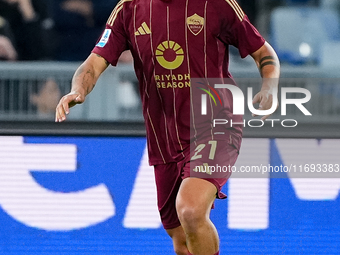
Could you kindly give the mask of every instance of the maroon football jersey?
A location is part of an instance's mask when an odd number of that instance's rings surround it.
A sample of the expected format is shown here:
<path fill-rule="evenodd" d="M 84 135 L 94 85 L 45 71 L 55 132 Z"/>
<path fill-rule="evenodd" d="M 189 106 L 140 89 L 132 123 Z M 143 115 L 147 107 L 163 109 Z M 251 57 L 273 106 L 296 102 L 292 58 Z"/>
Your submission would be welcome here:
<path fill-rule="evenodd" d="M 196 127 L 194 116 L 191 116 L 191 96 L 190 87 L 192 78 L 231 78 L 228 68 L 228 45 L 235 45 L 239 50 L 241 57 L 245 57 L 257 50 L 264 44 L 264 40 L 252 25 L 235 0 L 121 0 L 117 5 L 109 18 L 104 32 L 93 51 L 106 59 L 111 65 L 116 65 L 119 57 L 124 50 L 131 50 L 134 60 L 135 71 L 140 85 L 140 92 L 146 126 L 149 155 L 149 160 L 152 165 L 178 161 L 183 159 L 190 145 L 190 141 L 194 132 L 190 136 L 190 127 Z"/>

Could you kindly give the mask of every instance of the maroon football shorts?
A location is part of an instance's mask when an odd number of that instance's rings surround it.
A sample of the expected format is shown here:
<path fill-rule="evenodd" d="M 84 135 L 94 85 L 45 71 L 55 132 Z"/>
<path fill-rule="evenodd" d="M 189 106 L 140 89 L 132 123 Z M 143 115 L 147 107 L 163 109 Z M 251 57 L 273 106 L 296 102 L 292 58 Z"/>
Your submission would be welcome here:
<path fill-rule="evenodd" d="M 200 139 L 192 146 L 190 154 L 187 158 L 179 162 L 172 162 L 167 164 L 157 165 L 154 166 L 157 191 L 158 207 L 160 214 L 162 223 L 165 229 L 170 229 L 175 228 L 181 225 L 178 218 L 176 210 L 176 197 L 183 179 L 191 177 L 200 178 L 208 181 L 215 185 L 217 189 L 216 197 L 222 199 L 226 198 L 225 194 L 221 192 L 222 186 L 227 182 L 232 172 L 227 170 L 235 164 L 238 156 L 241 140 L 241 138 L 228 133 L 225 135 L 218 135 L 214 136 L 214 140 L 211 140 L 211 137 L 204 139 Z M 205 168 L 211 170 L 205 171 Z M 200 169 L 204 171 L 199 171 Z"/>

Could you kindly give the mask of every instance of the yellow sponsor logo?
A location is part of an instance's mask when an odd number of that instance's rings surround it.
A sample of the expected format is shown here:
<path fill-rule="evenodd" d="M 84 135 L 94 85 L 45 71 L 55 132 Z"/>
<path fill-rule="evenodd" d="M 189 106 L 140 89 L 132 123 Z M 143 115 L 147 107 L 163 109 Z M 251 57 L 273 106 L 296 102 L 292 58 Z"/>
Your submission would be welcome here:
<path fill-rule="evenodd" d="M 155 75 L 155 78 L 157 86 L 160 89 L 175 88 L 173 89 L 180 88 L 178 89 L 186 88 L 190 88 L 190 75 L 188 74 L 177 74 L 169 75 L 171 74 L 167 75 Z"/>
<path fill-rule="evenodd" d="M 173 41 L 165 41 L 158 45 L 158 46 L 156 50 L 156 58 L 159 64 L 166 69 L 172 70 L 176 69 L 181 66 L 184 60 L 184 52 L 180 45 L 177 43 Z"/>

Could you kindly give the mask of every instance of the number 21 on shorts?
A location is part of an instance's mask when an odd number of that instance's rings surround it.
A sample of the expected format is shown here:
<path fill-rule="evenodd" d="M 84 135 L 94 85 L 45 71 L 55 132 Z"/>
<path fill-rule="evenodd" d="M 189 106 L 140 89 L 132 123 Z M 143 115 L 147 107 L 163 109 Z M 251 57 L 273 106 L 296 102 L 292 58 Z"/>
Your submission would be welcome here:
<path fill-rule="evenodd" d="M 208 143 L 210 146 L 209 158 L 210 160 L 214 160 L 217 146 L 217 141 L 213 140 L 211 141 L 208 142 Z M 195 153 L 191 158 L 192 161 L 198 159 L 202 158 L 202 154 L 200 154 L 202 150 L 206 147 L 206 144 L 200 144 L 196 147 L 195 152 Z"/>

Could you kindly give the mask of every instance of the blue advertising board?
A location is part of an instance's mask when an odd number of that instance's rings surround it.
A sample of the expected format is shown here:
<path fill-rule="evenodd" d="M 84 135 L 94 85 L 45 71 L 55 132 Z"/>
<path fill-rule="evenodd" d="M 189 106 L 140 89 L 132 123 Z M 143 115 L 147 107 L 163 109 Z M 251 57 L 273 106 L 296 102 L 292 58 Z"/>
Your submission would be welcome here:
<path fill-rule="evenodd" d="M 40 137 L 2 136 L 0 140 L 0 255 L 15 255 L 98 254 L 103 255 L 122 254 L 173 254 L 172 243 L 161 225 L 157 210 L 155 188 L 152 169 L 147 163 L 146 140 L 142 137 Z M 335 139 L 322 140 L 310 139 L 244 139 L 240 156 L 236 166 L 237 171 L 259 169 L 257 176 L 247 178 L 241 176 L 230 179 L 223 191 L 228 194 L 228 199 L 216 201 L 211 217 L 219 232 L 221 241 L 221 254 L 340 254 L 340 203 L 339 199 L 340 181 L 338 168 L 340 161 L 340 142 Z M 301 177 L 302 172 L 310 174 Z M 334 175 L 327 175 L 329 171 Z"/>

